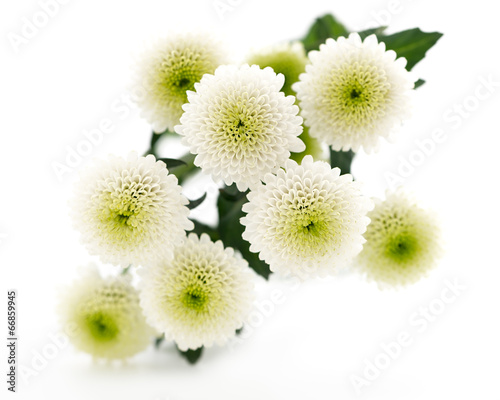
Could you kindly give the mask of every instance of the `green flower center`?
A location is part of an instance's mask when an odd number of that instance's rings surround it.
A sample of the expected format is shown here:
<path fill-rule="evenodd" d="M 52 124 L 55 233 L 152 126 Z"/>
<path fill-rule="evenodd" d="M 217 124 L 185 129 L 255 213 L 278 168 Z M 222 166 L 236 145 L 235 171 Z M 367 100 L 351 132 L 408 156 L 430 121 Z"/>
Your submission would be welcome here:
<path fill-rule="evenodd" d="M 228 133 L 232 138 L 235 142 L 244 142 L 248 141 L 250 142 L 255 138 L 252 134 L 252 130 L 246 127 L 245 123 L 249 124 L 248 118 L 244 115 L 239 115 L 240 118 L 235 118 L 235 121 L 228 123 Z"/>
<path fill-rule="evenodd" d="M 308 236 L 320 237 L 327 229 L 327 225 L 322 217 L 323 212 L 313 211 L 308 206 L 303 207 L 301 206 L 295 216 L 296 226 L 298 233 L 303 235 L 307 237 Z"/>
<path fill-rule="evenodd" d="M 229 277 L 217 267 L 219 261 L 212 258 L 210 254 L 200 254 L 192 253 L 183 255 L 177 254 L 178 264 L 172 267 L 176 276 L 165 289 L 165 303 L 166 310 L 175 320 L 182 321 L 190 325 L 192 329 L 201 329 L 206 323 L 210 323 L 224 315 L 227 306 L 227 297 L 224 292 L 224 281 Z"/>
<path fill-rule="evenodd" d="M 155 79 L 157 83 L 156 88 L 156 97 L 166 100 L 170 98 L 174 101 L 178 101 L 187 102 L 187 96 L 186 91 L 190 90 L 194 90 L 194 84 L 200 81 L 204 74 L 209 73 L 213 73 L 217 66 L 210 55 L 204 53 L 203 49 L 186 48 L 174 50 L 158 62 L 156 72 Z"/>
<path fill-rule="evenodd" d="M 97 312 L 86 316 L 85 321 L 87 327 L 90 334 L 96 341 L 105 342 L 115 339 L 119 332 L 118 326 L 114 320 L 111 316 L 102 312 Z"/>
<path fill-rule="evenodd" d="M 370 277 L 378 281 L 392 285 L 406 284 L 415 282 L 435 265 L 435 258 L 439 252 L 439 245 L 436 241 L 439 230 L 431 214 L 420 208 L 411 200 L 394 194 L 386 200 L 376 205 L 373 211 L 367 214 L 371 221 L 364 235 L 366 242 L 359 257 L 360 264 Z"/>
<path fill-rule="evenodd" d="M 241 159 L 250 152 L 258 152 L 270 143 L 270 139 L 266 133 L 273 129 L 277 123 L 269 116 L 272 111 L 269 105 L 262 101 L 258 92 L 254 93 L 245 92 L 241 95 L 227 94 L 222 96 L 220 102 L 214 105 L 214 111 L 210 117 L 214 131 L 214 142 L 219 142 L 223 147 L 227 153 L 235 154 L 237 158 Z"/>
<path fill-rule="evenodd" d="M 139 244 L 144 238 L 148 226 L 154 218 L 155 213 L 160 211 L 155 204 L 156 193 L 153 186 L 150 183 L 150 178 L 143 178 L 148 180 L 143 182 L 134 175 L 134 171 L 131 171 L 129 177 L 118 177 L 116 181 L 111 181 L 106 183 L 107 187 L 100 196 L 95 196 L 95 205 L 102 233 L 107 236 L 107 241 L 112 241 L 119 247 L 126 247 L 132 243 Z"/>
<path fill-rule="evenodd" d="M 330 79 L 325 82 L 324 89 L 324 98 L 328 100 L 324 103 L 330 112 L 335 118 L 335 122 L 346 127 L 363 127 L 371 124 L 385 114 L 390 86 L 384 71 L 370 64 L 361 62 L 354 62 L 356 63 L 342 66 L 331 71 Z"/>
<path fill-rule="evenodd" d="M 126 189 L 117 195 L 110 206 L 110 210 L 118 225 L 134 228 L 137 224 L 136 218 L 140 215 L 144 205 L 140 198 L 142 196 L 134 190 Z"/>
<path fill-rule="evenodd" d="M 178 83 L 177 86 L 182 89 L 193 86 L 194 89 L 194 85 L 192 81 L 191 83 L 191 80 L 186 78 L 181 78 Z"/>
<path fill-rule="evenodd" d="M 182 303 L 187 307 L 195 311 L 199 312 L 203 312 L 207 305 L 209 300 L 209 296 L 206 290 L 202 287 L 198 285 L 189 285 L 184 291 L 182 295 Z"/>
<path fill-rule="evenodd" d="M 339 213 L 333 210 L 332 205 L 325 202 L 320 199 L 311 199 L 306 196 L 295 199 L 283 216 L 285 222 L 282 226 L 278 228 L 290 252 L 294 256 L 308 256 L 314 253 L 321 256 L 328 253 L 331 249 L 339 240 L 338 236 L 341 228 L 341 222 L 338 217 Z"/>
<path fill-rule="evenodd" d="M 386 244 L 385 251 L 386 256 L 399 263 L 403 264 L 412 260 L 419 252 L 420 247 L 418 242 L 415 237 L 406 233 L 401 233 L 394 236 L 390 237 Z"/>

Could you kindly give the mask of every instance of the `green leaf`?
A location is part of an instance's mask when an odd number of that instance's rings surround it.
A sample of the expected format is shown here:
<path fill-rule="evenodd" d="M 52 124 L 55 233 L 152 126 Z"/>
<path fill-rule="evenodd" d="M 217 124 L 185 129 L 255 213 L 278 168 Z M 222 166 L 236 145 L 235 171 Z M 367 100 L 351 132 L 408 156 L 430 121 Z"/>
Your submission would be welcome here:
<path fill-rule="evenodd" d="M 158 158 L 157 161 L 162 161 L 166 164 L 167 168 L 171 169 L 177 167 L 182 166 L 186 166 L 187 164 L 185 161 L 177 159 L 167 158 Z"/>
<path fill-rule="evenodd" d="M 219 194 L 225 199 L 229 201 L 235 202 L 245 197 L 248 192 L 248 190 L 245 192 L 240 192 L 237 188 L 235 184 L 230 185 L 232 186 L 225 186 L 224 188 L 219 190 Z"/>
<path fill-rule="evenodd" d="M 194 350 L 188 349 L 187 351 L 183 351 L 181 350 L 176 346 L 178 351 L 181 355 L 183 357 L 191 364 L 195 364 L 200 358 L 202 354 L 203 350 L 203 346 L 198 348 Z"/>
<path fill-rule="evenodd" d="M 192 221 L 194 224 L 194 228 L 191 232 L 195 233 L 199 236 L 201 236 L 201 234 L 205 233 L 209 235 L 212 241 L 216 241 L 221 239 L 218 232 L 216 228 L 213 228 L 196 220 L 192 219 Z"/>
<path fill-rule="evenodd" d="M 163 341 L 165 340 L 165 336 L 163 333 L 162 335 L 156 338 L 155 337 L 154 345 L 155 349 L 158 349 Z"/>
<path fill-rule="evenodd" d="M 355 154 L 352 150 L 346 151 L 335 151 L 330 148 L 330 164 L 332 168 L 337 167 L 341 169 L 341 174 L 346 174 L 350 173 L 351 169 L 351 165 Z"/>
<path fill-rule="evenodd" d="M 225 245 L 233 248 L 241 253 L 244 259 L 248 262 L 250 267 L 258 274 L 267 279 L 271 272 L 267 263 L 259 259 L 258 254 L 254 253 L 250 251 L 250 244 L 242 238 L 244 227 L 239 220 L 246 214 L 242 211 L 242 207 L 247 201 L 245 193 L 239 192 L 234 192 L 235 188 L 229 187 L 221 191 L 217 203 L 219 218 L 218 232 L 220 238 Z"/>
<path fill-rule="evenodd" d="M 301 40 L 307 53 L 312 50 L 318 50 L 321 44 L 325 43 L 326 39 L 331 38 L 335 39 L 341 36 L 347 37 L 349 33 L 345 26 L 335 19 L 334 15 L 328 14 L 321 17 L 317 18 L 309 30 L 305 37 Z"/>
<path fill-rule="evenodd" d="M 421 86 L 425 83 L 425 80 L 419 79 L 415 82 L 414 89 L 416 89 Z"/>
<path fill-rule="evenodd" d="M 201 204 L 206 199 L 207 193 L 204 194 L 204 195 L 199 198 L 195 200 L 189 200 L 189 204 L 187 206 L 190 210 L 195 208 Z"/>
<path fill-rule="evenodd" d="M 122 272 L 121 270 L 121 275 L 127 275 L 131 268 L 132 268 L 132 264 L 129 264 L 127 267 L 123 268 Z"/>
<path fill-rule="evenodd" d="M 382 36 L 384 32 L 387 28 L 387 26 L 380 26 L 382 27 L 373 28 L 358 32 L 358 33 L 363 41 L 366 37 L 367 37 L 373 34 L 375 34 L 378 38 Z"/>
<path fill-rule="evenodd" d="M 435 45 L 437 41 L 441 38 L 442 34 L 438 32 L 423 32 L 418 27 L 389 35 L 385 35 L 386 25 L 381 27 L 373 28 L 358 32 L 362 40 L 371 34 L 375 34 L 380 42 L 384 42 L 387 48 L 396 52 L 398 57 L 405 57 L 407 61 L 406 69 L 410 70 L 420 61 L 425 57 L 427 51 Z M 327 14 L 315 20 L 305 37 L 301 40 L 307 52 L 319 49 L 319 46 L 329 38 L 337 38 L 340 36 L 348 37 L 349 33 L 345 26 L 341 23 L 331 14 Z M 426 81 L 418 80 L 415 85 L 415 89 L 419 87 Z"/>
<path fill-rule="evenodd" d="M 200 169 L 194 165 L 194 160 L 196 156 L 190 153 L 187 153 L 178 160 L 180 163 L 170 172 L 175 175 L 178 179 L 178 185 L 182 185 L 184 181 L 196 173 L 200 171 Z"/>
<path fill-rule="evenodd" d="M 236 248 L 240 251 L 244 259 L 248 262 L 250 267 L 259 275 L 267 280 L 271 272 L 269 265 L 264 261 L 260 259 L 257 253 L 254 253 L 249 250 L 250 244 L 240 237 L 238 244 L 234 243 L 229 246 Z"/>
<path fill-rule="evenodd" d="M 427 51 L 436 44 L 436 42 L 444 35 L 438 32 L 423 32 L 418 28 L 414 28 L 386 36 L 385 35 L 379 36 L 379 40 L 384 42 L 387 48 L 395 51 L 398 57 L 405 57 L 407 61 L 406 69 L 410 70 L 420 61 L 425 57 Z"/>

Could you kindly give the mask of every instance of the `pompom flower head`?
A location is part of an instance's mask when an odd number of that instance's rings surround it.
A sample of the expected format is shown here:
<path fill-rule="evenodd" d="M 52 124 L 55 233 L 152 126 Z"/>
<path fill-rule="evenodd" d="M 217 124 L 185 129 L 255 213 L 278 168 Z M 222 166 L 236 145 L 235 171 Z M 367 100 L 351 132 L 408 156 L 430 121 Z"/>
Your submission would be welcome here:
<path fill-rule="evenodd" d="M 361 250 L 364 240 L 362 235 L 369 221 L 365 214 L 373 206 L 372 201 L 361 194 L 359 184 L 353 181 L 351 175 L 340 175 L 339 167 L 332 169 L 328 163 L 320 161 L 314 162 L 312 156 L 305 156 L 300 166 L 293 160 L 287 161 L 285 167 L 276 174 L 265 175 L 264 183 L 247 195 L 249 202 L 243 205 L 243 211 L 248 214 L 240 220 L 245 227 L 243 238 L 250 242 L 250 251 L 259 253 L 259 257 L 270 265 L 271 270 L 286 275 L 293 275 L 303 279 L 310 277 L 331 275 L 335 273 L 338 267 L 343 266 L 355 257 Z"/>
<path fill-rule="evenodd" d="M 161 332 L 164 332 L 166 340 L 174 340 L 181 350 L 196 349 L 202 346 L 211 347 L 214 343 L 221 345 L 235 335 L 235 331 L 240 328 L 251 309 L 254 296 L 253 291 L 253 276 L 247 262 L 239 256 L 230 248 L 224 248 L 221 241 L 211 242 L 207 234 L 202 234 L 201 239 L 194 234 L 190 234 L 184 244 L 176 248 L 173 257 L 166 259 L 140 270 L 141 278 L 141 304 L 149 323 Z"/>
<path fill-rule="evenodd" d="M 213 73 L 219 65 L 226 63 L 228 59 L 221 43 L 212 36 L 205 33 L 183 33 L 159 41 L 141 57 L 137 65 L 135 74 L 134 91 L 141 94 L 136 96 L 143 115 L 151 123 L 154 131 L 160 133 L 168 129 L 172 131 L 182 115 L 182 105 L 187 102 L 186 90 L 193 90 L 195 83 L 200 81 L 204 74 Z"/>
<path fill-rule="evenodd" d="M 185 235 L 185 230 L 193 229 L 193 224 L 188 218 L 189 210 L 185 205 L 189 202 L 181 193 L 181 188 L 177 183 L 177 178 L 169 174 L 165 164 L 161 161 L 156 161 L 154 156 L 139 157 L 133 151 L 126 159 L 112 156 L 107 160 L 100 160 L 82 174 L 81 179 L 76 188 L 74 198 L 71 203 L 73 220 L 76 228 L 81 232 L 82 240 L 91 254 L 100 256 L 103 262 L 126 266 L 130 264 L 142 264 L 151 261 L 172 249 L 174 245 L 180 243 Z"/>
<path fill-rule="evenodd" d="M 378 43 L 376 36 L 372 34 L 363 41 L 357 33 L 353 33 L 347 38 L 341 37 L 336 40 L 329 39 L 321 46 L 319 51 L 310 51 L 309 56 L 311 64 L 306 67 L 306 72 L 300 76 L 300 81 L 294 85 L 305 122 L 310 128 L 310 135 L 325 142 L 335 150 L 349 150 L 358 151 L 361 146 L 369 152 L 378 148 L 381 136 L 392 141 L 395 130 L 410 115 L 410 94 L 414 84 L 414 77 L 405 69 L 406 59 L 402 58 L 396 59 L 396 54 L 393 50 L 386 51 L 385 43 Z"/>
<path fill-rule="evenodd" d="M 299 42 L 291 42 L 268 47 L 254 53 L 248 57 L 247 61 L 249 65 L 259 65 L 261 68 L 270 67 L 277 73 L 284 74 L 285 82 L 281 90 L 287 95 L 295 95 L 295 91 L 292 90 L 291 85 L 299 80 L 299 75 L 305 71 L 306 64 L 309 62 L 303 45 Z"/>
<path fill-rule="evenodd" d="M 183 144 L 187 145 L 192 153 L 197 155 L 194 162 L 206 173 L 211 174 L 214 180 L 223 179 L 227 186 L 236 183 L 239 190 L 243 191 L 259 183 L 266 173 L 277 171 L 289 157 L 291 151 L 297 152 L 305 149 L 304 143 L 297 137 L 302 131 L 302 118 L 297 116 L 299 109 L 294 103 L 294 96 L 285 96 L 280 90 L 284 83 L 284 75 L 276 75 L 271 68 L 260 69 L 257 65 L 240 67 L 232 66 L 220 66 L 213 75 L 205 75 L 199 84 L 195 85 L 196 92 L 188 92 L 189 103 L 183 106 L 185 112 L 181 118 L 181 125 L 176 127 L 176 132 L 183 136 Z"/>
<path fill-rule="evenodd" d="M 419 207 L 414 200 L 400 189 L 394 192 L 386 192 L 386 201 L 376 200 L 375 207 L 369 214 L 371 221 L 365 234 L 366 242 L 357 260 L 357 266 L 369 279 L 377 282 L 381 288 L 400 286 L 414 283 L 420 279 L 436 266 L 438 258 L 441 254 L 440 229 L 434 215 L 430 212 Z"/>
<path fill-rule="evenodd" d="M 91 266 L 82 278 L 67 289 L 65 295 L 61 298 L 60 311 L 63 324 L 72 324 L 75 328 L 75 334 L 69 338 L 76 348 L 99 359 L 122 359 L 130 357 L 143 350 L 148 346 L 155 332 L 147 323 L 140 307 L 138 293 L 131 285 L 129 277 L 121 276 L 114 278 L 103 279 L 99 274 L 95 266 Z"/>

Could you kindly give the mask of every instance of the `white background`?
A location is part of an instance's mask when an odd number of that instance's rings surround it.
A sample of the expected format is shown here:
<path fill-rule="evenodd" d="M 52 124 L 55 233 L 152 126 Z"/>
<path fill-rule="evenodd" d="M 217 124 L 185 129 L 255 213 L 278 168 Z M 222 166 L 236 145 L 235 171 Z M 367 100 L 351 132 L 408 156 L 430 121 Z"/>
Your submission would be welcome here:
<path fill-rule="evenodd" d="M 317 1 L 221 0 L 234 6 L 220 18 L 211 1 L 68 1 L 34 36 L 15 50 L 8 38 L 9 33 L 20 34 L 24 18 L 30 20 L 42 9 L 36 0 L 1 2 L 0 17 L 2 32 L 0 74 L 1 115 L 0 122 L 0 223 L 1 303 L 6 304 L 6 289 L 18 290 L 19 362 L 27 367 L 45 350 L 58 330 L 56 308 L 59 287 L 75 278 L 77 267 L 91 261 L 69 221 L 67 204 L 77 172 L 95 157 L 146 150 L 150 135 L 148 124 L 129 105 L 127 117 L 112 110 L 124 100 L 133 58 L 149 40 L 176 30 L 213 29 L 225 37 L 237 60 L 254 48 L 302 36 L 315 17 L 331 11 L 353 31 L 389 23 L 391 32 L 419 26 L 426 31 L 442 31 L 445 35 L 413 71 L 428 82 L 417 93 L 413 119 L 406 124 L 396 144 L 385 144 L 377 155 L 358 154 L 353 170 L 357 179 L 365 182 L 367 195 L 381 196 L 387 186 L 385 172 L 397 172 L 402 157 L 406 159 L 418 148 L 415 141 L 430 137 L 434 129 L 443 129 L 446 138 L 405 181 L 407 187 L 441 216 L 446 240 L 446 254 L 438 268 L 420 283 L 401 291 L 380 291 L 353 274 L 309 282 L 294 291 L 290 284 L 272 278 L 270 285 L 260 284 L 259 298 L 268 299 L 272 290 L 278 290 L 284 298 L 241 345 L 207 350 L 199 364 L 190 367 L 169 345 L 160 352 L 149 351 L 130 360 L 126 366 L 97 365 L 87 356 L 64 344 L 58 353 L 25 382 L 19 377 L 19 399 L 205 399 L 379 399 L 498 398 L 499 348 L 500 264 L 498 260 L 498 203 L 499 87 L 481 88 L 481 79 L 500 82 L 498 42 L 498 18 L 491 1 L 477 0 L 466 7 L 455 1 L 401 0 L 395 9 L 392 1 Z M 83 130 L 96 128 L 103 119 L 111 119 L 115 129 L 71 172 L 58 179 L 53 170 L 53 162 L 64 163 L 68 146 L 74 148 L 84 139 Z M 358 395 L 350 380 L 353 374 L 363 378 L 365 365 L 380 356 L 383 344 L 395 341 L 403 330 L 409 333 L 412 342 Z M 415 326 L 415 313 L 432 303 L 437 307 L 446 282 L 458 282 L 466 288 L 428 325 Z M 0 361 L 2 377 L 7 368 L 5 347 L 2 340 Z M 471 112 L 459 118 L 452 107 L 465 104 Z M 169 146 L 163 146 L 162 155 L 171 157 Z M 1 335 L 6 335 L 3 310 Z M 472 99 L 478 89 L 482 100 Z"/>

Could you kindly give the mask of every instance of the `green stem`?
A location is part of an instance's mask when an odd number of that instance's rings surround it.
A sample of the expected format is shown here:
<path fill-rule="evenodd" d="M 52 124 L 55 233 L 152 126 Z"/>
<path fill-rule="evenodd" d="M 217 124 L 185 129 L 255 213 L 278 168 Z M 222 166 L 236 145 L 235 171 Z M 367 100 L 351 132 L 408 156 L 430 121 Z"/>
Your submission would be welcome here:
<path fill-rule="evenodd" d="M 149 149 L 145 152 L 144 156 L 151 154 L 158 158 L 158 156 L 156 152 L 157 148 L 157 145 L 161 138 L 162 138 L 163 134 L 157 134 L 154 132 L 152 132 L 151 140 L 150 141 L 150 145 Z"/>

